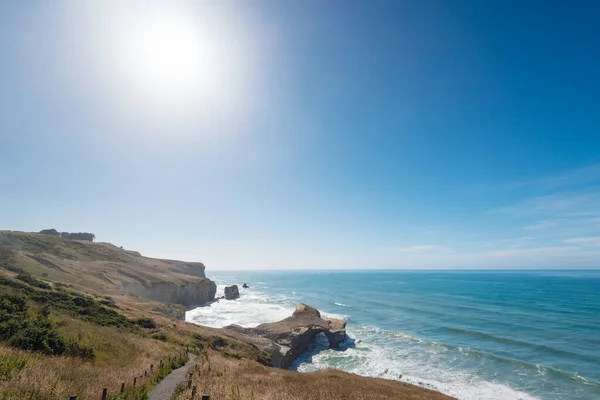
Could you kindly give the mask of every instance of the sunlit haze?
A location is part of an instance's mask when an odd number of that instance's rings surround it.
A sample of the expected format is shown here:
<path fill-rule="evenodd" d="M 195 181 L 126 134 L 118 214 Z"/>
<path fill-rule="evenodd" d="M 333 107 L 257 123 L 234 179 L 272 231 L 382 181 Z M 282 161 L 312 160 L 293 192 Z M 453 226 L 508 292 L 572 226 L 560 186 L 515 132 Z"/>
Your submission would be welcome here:
<path fill-rule="evenodd" d="M 34 231 L 49 228 L 72 232 L 88 231 L 105 241 L 155 257 L 202 261 L 211 269 L 597 268 L 600 264 L 600 79 L 598 5 L 591 3 L 530 5 L 521 2 L 441 1 L 256 1 L 56 1 L 1 2 L 0 16 L 0 229 Z"/>

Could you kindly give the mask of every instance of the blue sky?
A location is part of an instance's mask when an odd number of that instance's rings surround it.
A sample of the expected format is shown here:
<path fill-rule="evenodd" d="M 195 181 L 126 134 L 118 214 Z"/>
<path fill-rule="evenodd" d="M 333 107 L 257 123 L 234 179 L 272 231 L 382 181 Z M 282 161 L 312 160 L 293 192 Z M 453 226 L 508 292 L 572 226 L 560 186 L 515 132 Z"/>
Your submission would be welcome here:
<path fill-rule="evenodd" d="M 141 251 L 144 255 L 202 261 L 211 269 L 362 268 L 598 268 L 600 264 L 600 31 L 597 2 L 525 1 L 339 1 L 245 2 L 37 1 L 0 3 L 0 229 L 35 231 L 46 228 L 95 232 L 98 239 Z"/>

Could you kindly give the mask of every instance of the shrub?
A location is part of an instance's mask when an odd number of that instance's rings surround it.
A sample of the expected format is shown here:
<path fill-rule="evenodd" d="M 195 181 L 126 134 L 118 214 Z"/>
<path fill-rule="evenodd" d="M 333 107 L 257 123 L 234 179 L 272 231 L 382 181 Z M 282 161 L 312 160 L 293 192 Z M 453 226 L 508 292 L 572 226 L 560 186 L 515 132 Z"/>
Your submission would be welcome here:
<path fill-rule="evenodd" d="M 25 272 L 22 268 L 11 264 L 3 264 L 2 266 L 5 270 L 13 272 L 20 274 Z"/>
<path fill-rule="evenodd" d="M 91 347 L 69 340 L 66 344 L 65 355 L 86 359 L 94 359 L 95 355 L 94 351 Z"/>
<path fill-rule="evenodd" d="M 64 338 L 54 327 L 49 317 L 49 307 L 44 307 L 33 320 L 28 313 L 27 298 L 21 295 L 8 293 L 0 295 L 0 340 L 5 341 L 13 347 L 31 351 L 37 351 L 49 355 L 67 355 L 90 359 L 95 357 L 93 350 L 88 347 Z"/>
<path fill-rule="evenodd" d="M 159 340 L 164 342 L 168 340 L 168 337 L 163 333 L 157 333 L 150 336 L 154 339 Z"/>
<path fill-rule="evenodd" d="M 48 289 L 49 290 L 51 289 L 50 285 L 45 282 L 38 280 L 35 278 L 30 274 L 26 272 L 23 272 L 16 276 L 16 279 L 18 279 L 32 286 L 44 289 Z"/>
<path fill-rule="evenodd" d="M 15 252 L 11 249 L 7 247 L 3 246 L 0 246 L 0 261 L 8 261 L 12 259 L 15 255 Z"/>
<path fill-rule="evenodd" d="M 57 355 L 64 354 L 66 350 L 66 345 L 65 340 L 58 332 L 44 326 L 37 325 L 28 321 L 16 334 L 9 339 L 8 344 L 14 347 L 26 350 L 34 351 L 38 351 L 48 355 Z"/>
<path fill-rule="evenodd" d="M 152 329 L 157 328 L 157 324 L 151 319 L 146 317 L 144 318 L 140 318 L 136 320 L 135 321 L 136 324 L 144 328 Z"/>

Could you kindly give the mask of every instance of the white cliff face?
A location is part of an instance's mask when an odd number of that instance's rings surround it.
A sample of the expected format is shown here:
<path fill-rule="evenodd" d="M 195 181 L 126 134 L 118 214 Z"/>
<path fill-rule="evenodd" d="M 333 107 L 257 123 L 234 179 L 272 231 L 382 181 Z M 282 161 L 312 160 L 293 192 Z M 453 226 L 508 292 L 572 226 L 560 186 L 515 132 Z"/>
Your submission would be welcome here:
<path fill-rule="evenodd" d="M 191 282 L 179 284 L 172 282 L 165 282 L 151 283 L 144 285 L 138 282 L 125 283 L 123 289 L 127 292 L 149 299 L 162 302 L 182 304 L 186 306 L 200 305 L 213 300 L 216 293 L 216 284 L 208 279 L 203 279 L 196 282 Z"/>

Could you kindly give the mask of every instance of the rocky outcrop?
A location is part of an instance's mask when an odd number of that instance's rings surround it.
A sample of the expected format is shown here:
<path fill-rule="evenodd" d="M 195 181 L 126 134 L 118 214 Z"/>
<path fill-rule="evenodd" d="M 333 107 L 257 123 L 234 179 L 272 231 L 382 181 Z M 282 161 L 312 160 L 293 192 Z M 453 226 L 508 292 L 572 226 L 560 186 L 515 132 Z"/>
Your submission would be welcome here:
<path fill-rule="evenodd" d="M 233 286 L 229 286 L 225 287 L 224 292 L 226 301 L 227 300 L 233 300 L 239 298 L 239 290 L 237 285 L 231 285 Z"/>
<path fill-rule="evenodd" d="M 249 287 L 245 282 L 242 286 L 242 288 L 249 288 Z"/>
<path fill-rule="evenodd" d="M 323 334 L 328 340 L 330 347 L 335 348 L 346 339 L 346 321 L 334 319 L 325 320 L 321 318 L 319 311 L 314 308 L 304 304 L 298 304 L 292 316 L 278 322 L 262 324 L 254 328 L 246 328 L 236 325 L 228 326 L 222 329 L 228 333 L 255 345 L 260 349 L 271 355 L 273 366 L 288 369 L 298 357 L 309 348 L 319 334 Z"/>
<path fill-rule="evenodd" d="M 216 284 L 208 279 L 204 278 L 193 282 L 178 283 L 172 282 L 160 282 L 143 284 L 139 282 L 126 283 L 123 288 L 126 292 L 156 301 L 163 302 L 181 304 L 185 306 L 200 305 L 210 301 L 213 301 L 216 293 Z"/>

